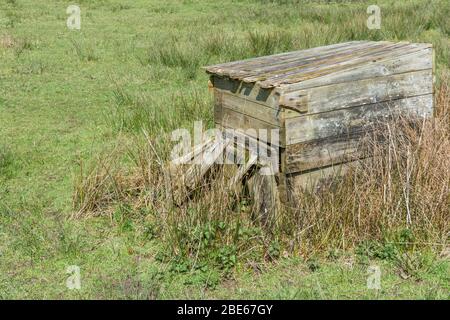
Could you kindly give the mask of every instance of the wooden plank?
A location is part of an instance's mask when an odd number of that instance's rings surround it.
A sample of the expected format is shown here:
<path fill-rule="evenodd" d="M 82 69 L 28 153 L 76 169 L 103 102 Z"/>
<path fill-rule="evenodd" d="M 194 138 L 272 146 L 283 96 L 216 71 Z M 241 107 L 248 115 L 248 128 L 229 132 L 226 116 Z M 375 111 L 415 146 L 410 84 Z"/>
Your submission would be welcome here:
<path fill-rule="evenodd" d="M 404 47 L 408 44 L 395 44 L 387 42 L 373 42 L 360 46 L 356 46 L 337 51 L 333 51 L 308 58 L 296 59 L 289 63 L 276 64 L 275 66 L 270 65 L 259 70 L 255 70 L 255 74 L 241 79 L 245 82 L 255 82 L 260 81 L 265 84 L 267 81 L 267 87 L 271 86 L 269 82 L 285 78 L 295 74 L 300 74 L 310 70 L 323 68 L 335 65 L 338 61 L 349 61 L 353 58 L 366 55 L 370 53 L 372 55 L 381 50 L 386 54 L 388 48 L 395 47 Z"/>
<path fill-rule="evenodd" d="M 172 160 L 170 164 L 175 165 L 188 164 L 189 163 L 201 153 L 207 145 L 208 145 L 213 141 L 212 137 L 211 139 L 208 139 L 204 142 L 197 145 L 193 147 L 192 151 L 191 151 L 184 155 Z"/>
<path fill-rule="evenodd" d="M 225 128 L 230 128 L 242 131 L 247 135 L 253 138 L 257 139 L 261 139 L 269 143 L 276 143 L 276 141 L 272 141 L 272 130 L 278 130 L 279 137 L 283 131 L 280 127 L 255 118 L 246 115 L 241 113 L 236 112 L 230 109 L 214 106 L 214 116 L 215 122 Z M 259 129 L 267 130 L 267 137 L 262 137 Z M 280 139 L 276 145 L 278 145 L 281 143 Z"/>
<path fill-rule="evenodd" d="M 286 146 L 286 173 L 293 173 L 331 165 L 332 164 L 337 164 L 361 158 L 366 156 L 364 148 L 361 145 L 362 140 L 369 133 L 364 131 L 357 132 L 354 132 L 348 135 L 344 135 L 336 136 L 304 143 L 299 143 Z"/>
<path fill-rule="evenodd" d="M 251 167 L 257 163 L 258 156 L 254 153 L 250 153 L 250 157 L 248 161 L 244 164 L 239 167 L 238 171 L 235 176 L 234 175 L 230 181 L 229 180 L 228 187 L 229 189 L 233 188 L 239 181 L 241 181 L 244 176 Z"/>
<path fill-rule="evenodd" d="M 370 44 L 370 41 L 353 41 L 351 42 L 347 42 L 312 48 L 276 54 L 267 56 L 252 58 L 250 59 L 227 63 L 226 68 L 220 67 L 220 69 L 227 69 L 229 74 L 234 70 L 239 70 L 243 71 L 241 76 L 250 75 L 252 71 L 261 67 L 277 65 L 290 62 L 294 60 L 304 59 L 308 59 L 312 57 L 316 57 L 331 52 L 339 52 L 353 47 L 357 47 L 363 45 Z"/>
<path fill-rule="evenodd" d="M 432 69 L 425 70 L 367 79 L 353 82 L 349 84 L 347 82 L 300 90 L 286 94 L 281 97 L 280 104 L 286 106 L 311 114 L 329 111 L 344 108 L 375 103 L 417 95 L 429 94 L 433 92 L 432 79 Z M 290 118 L 302 115 L 294 112 L 287 112 L 284 117 Z"/>
<path fill-rule="evenodd" d="M 287 72 L 304 68 L 314 65 L 319 66 L 323 66 L 332 63 L 334 58 L 340 58 L 354 54 L 358 52 L 368 52 L 376 48 L 385 47 L 392 44 L 388 42 L 373 42 L 369 43 L 362 43 L 337 49 L 321 50 L 317 53 L 312 55 L 305 55 L 297 54 L 293 59 L 281 61 L 277 58 L 274 62 L 265 64 L 259 68 L 251 68 L 251 72 L 244 77 L 239 77 L 245 82 L 254 82 L 264 80 L 274 75 L 281 75 Z M 230 77 L 238 76 L 241 74 L 231 72 Z"/>
<path fill-rule="evenodd" d="M 194 164 L 191 165 L 186 172 L 183 178 L 185 184 L 188 189 L 192 190 L 200 184 L 204 175 L 221 156 L 222 156 L 225 149 L 231 142 L 230 140 L 219 140 L 211 142 L 203 147 L 203 152 L 197 156 L 201 157 L 198 159 L 194 159 Z"/>
<path fill-rule="evenodd" d="M 340 48 L 351 47 L 363 43 L 368 43 L 368 41 L 353 41 L 351 42 L 341 43 L 325 46 L 301 50 L 290 52 L 286 52 L 268 56 L 258 57 L 236 61 L 213 65 L 205 67 L 206 71 L 209 73 L 215 74 L 223 76 L 228 76 L 232 70 L 238 70 L 249 69 L 246 74 L 243 72 L 242 76 L 251 72 L 251 69 L 255 68 L 279 61 L 285 61 L 292 58 L 297 59 L 304 57 L 305 58 L 319 54 L 322 52 L 327 52 L 331 50 L 337 50 Z"/>
<path fill-rule="evenodd" d="M 356 53 L 353 55 L 341 57 L 336 59 L 333 64 L 328 64 L 321 66 L 314 66 L 303 69 L 296 69 L 290 72 L 279 74 L 274 74 L 273 76 L 262 81 L 255 80 L 261 87 L 266 88 L 276 87 L 281 85 L 295 83 L 322 76 L 334 73 L 338 71 L 352 69 L 361 67 L 372 61 L 389 57 L 412 53 L 420 50 L 422 50 L 414 47 L 408 47 L 405 45 L 398 44 L 395 48 L 390 50 L 386 49 L 381 49 L 373 53 L 360 54 Z"/>
<path fill-rule="evenodd" d="M 217 123 L 221 124 L 225 127 L 229 128 L 242 129 L 280 129 L 280 125 L 273 124 L 253 117 L 222 106 L 215 105 L 214 111 L 215 113 L 214 118 Z"/>
<path fill-rule="evenodd" d="M 317 188 L 322 184 L 329 184 L 334 181 L 335 181 L 347 173 L 351 169 L 353 169 L 362 166 L 365 160 L 365 159 L 354 161 L 330 166 L 321 168 L 317 170 L 313 170 L 306 172 L 300 172 L 288 175 L 287 176 L 289 188 L 289 193 L 290 193 L 295 205 L 295 195 L 297 192 L 308 191 L 313 191 Z"/>
<path fill-rule="evenodd" d="M 425 116 L 429 116 L 432 114 L 433 98 L 433 94 L 428 94 L 419 96 L 354 107 L 337 110 L 294 118 L 285 120 L 286 129 L 286 145 L 309 141 L 328 137 L 341 135 L 360 130 L 367 130 L 379 121 L 383 121 L 387 118 L 395 114 Z"/>
<path fill-rule="evenodd" d="M 241 80 L 250 83 L 258 83 L 261 88 L 270 88 L 298 82 L 345 70 L 363 67 L 372 61 L 395 57 L 426 49 L 432 46 L 428 44 L 414 44 L 406 42 L 368 41 L 359 41 L 339 44 L 262 57 L 220 64 L 206 67 L 207 72 L 218 76 Z"/>
<path fill-rule="evenodd" d="M 266 158 L 263 156 L 273 154 L 277 152 L 278 148 L 259 141 L 258 140 L 248 136 L 241 132 L 237 131 L 230 132 L 223 127 L 218 127 L 223 130 L 226 138 L 232 140 L 237 137 L 236 143 L 238 144 L 247 139 L 251 140 L 245 146 L 250 152 L 255 153 L 259 156 L 261 161 L 266 162 L 270 162 L 270 158 Z"/>
<path fill-rule="evenodd" d="M 279 110 L 272 108 L 262 104 L 257 103 L 251 100 L 244 97 L 240 97 L 226 92 L 217 92 L 216 95 L 219 96 L 220 94 L 220 102 L 222 108 L 226 108 L 245 115 L 264 121 L 268 123 L 280 127 Z"/>
<path fill-rule="evenodd" d="M 223 78 L 215 76 L 212 76 L 212 82 L 217 93 L 226 93 L 235 95 L 237 97 L 243 98 L 268 107 L 278 110 L 278 106 L 279 94 L 271 89 L 265 89 L 260 87 L 256 84 L 247 84 L 240 81 L 227 78 Z"/>
<path fill-rule="evenodd" d="M 274 159 L 278 159 L 278 165 L 280 161 L 279 147 L 274 145 L 270 145 L 263 141 L 259 141 L 256 139 L 242 132 L 235 130 L 228 130 L 219 124 L 216 124 L 216 128 L 220 129 L 223 132 L 225 139 L 232 141 L 236 147 L 240 150 L 247 150 L 251 153 L 258 155 L 258 162 L 263 165 L 273 164 Z"/>
<path fill-rule="evenodd" d="M 371 78 L 388 76 L 396 74 L 423 70 L 432 68 L 432 48 L 428 48 L 417 51 L 407 54 L 403 54 L 399 56 L 387 57 L 380 60 L 366 62 L 366 64 L 357 68 L 348 70 L 337 70 L 332 74 L 303 81 L 298 83 L 282 85 L 277 91 L 282 95 L 291 92 L 310 88 L 360 80 Z"/>
<path fill-rule="evenodd" d="M 244 98 L 255 102 L 272 108 L 277 109 L 277 103 L 279 98 L 279 94 L 272 91 L 272 89 L 262 89 L 259 85 L 255 84 L 247 84 L 240 81 L 227 78 L 223 78 L 215 76 L 212 76 L 214 88 L 218 92 L 222 92 L 236 95 L 238 97 Z"/>
<path fill-rule="evenodd" d="M 221 77 L 214 75 L 210 76 L 210 80 L 212 84 L 215 89 L 219 89 L 224 91 L 228 91 L 233 93 L 237 92 L 241 85 L 241 81 L 225 77 Z"/>
<path fill-rule="evenodd" d="M 308 68 L 304 70 L 295 70 L 289 73 L 277 76 L 276 78 L 270 78 L 264 81 L 257 82 L 261 87 L 266 88 L 292 84 L 305 81 L 326 75 L 332 74 L 340 71 L 353 69 L 363 67 L 369 63 L 388 58 L 394 57 L 419 51 L 421 49 L 413 48 L 398 48 L 391 53 L 387 50 L 379 52 L 370 56 L 366 54 L 358 55 L 337 61 L 334 65 L 315 67 Z"/>
<path fill-rule="evenodd" d="M 267 174 L 262 170 L 271 170 L 270 166 L 265 168 L 261 168 L 259 172 L 250 177 L 247 181 L 248 190 L 253 201 L 253 206 L 252 210 L 255 220 L 260 223 L 262 227 L 271 229 L 277 225 L 278 217 L 281 207 L 280 198 L 276 180 L 274 174 Z"/>

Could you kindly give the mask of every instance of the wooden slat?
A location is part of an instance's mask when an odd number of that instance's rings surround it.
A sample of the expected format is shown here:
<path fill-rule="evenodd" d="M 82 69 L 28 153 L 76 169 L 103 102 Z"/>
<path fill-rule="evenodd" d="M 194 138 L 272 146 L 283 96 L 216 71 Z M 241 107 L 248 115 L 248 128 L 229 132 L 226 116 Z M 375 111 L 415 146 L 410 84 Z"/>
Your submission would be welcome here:
<path fill-rule="evenodd" d="M 375 61 L 371 61 L 360 67 L 348 70 L 339 70 L 331 74 L 292 84 L 281 85 L 277 90 L 283 95 L 294 91 L 340 83 L 349 82 L 371 78 L 382 77 L 396 74 L 423 70 L 432 68 L 432 48 L 428 48 L 423 50 L 415 51 L 411 53 L 398 56 L 388 57 Z"/>
<path fill-rule="evenodd" d="M 380 42 L 372 42 L 370 43 L 359 43 L 337 49 L 319 50 L 321 51 L 313 54 L 299 54 L 288 60 L 274 59 L 271 63 L 267 63 L 258 68 L 253 67 L 251 68 L 246 68 L 246 72 L 230 72 L 230 77 L 239 78 L 246 82 L 254 82 L 259 80 L 266 79 L 272 75 L 283 74 L 289 71 L 313 65 L 325 65 L 332 62 L 334 58 L 345 56 L 358 52 L 366 52 L 378 48 L 387 46 L 390 43 Z"/>
<path fill-rule="evenodd" d="M 232 177 L 228 183 L 228 187 L 229 189 L 234 187 L 239 181 L 241 181 L 244 176 L 251 167 L 257 163 L 258 156 L 254 153 L 250 153 L 250 157 L 248 161 L 240 166 L 236 175 Z"/>
<path fill-rule="evenodd" d="M 396 114 L 426 116 L 432 115 L 433 99 L 432 93 L 425 95 L 361 106 L 343 109 L 300 117 L 285 120 L 286 126 L 286 143 L 287 145 L 335 136 L 355 131 L 368 129 L 376 122 Z"/>
<path fill-rule="evenodd" d="M 317 55 L 323 52 L 328 52 L 331 50 L 337 50 L 341 48 L 349 47 L 358 45 L 362 43 L 369 43 L 366 41 L 354 41 L 350 42 L 342 43 L 296 51 L 290 52 L 286 52 L 268 56 L 258 57 L 236 61 L 213 65 L 205 67 L 206 71 L 209 73 L 225 76 L 229 76 L 232 71 L 247 69 L 248 71 L 241 76 L 249 75 L 252 69 L 262 66 L 275 63 L 278 61 L 288 61 L 293 58 L 297 59 L 303 57 L 307 58 L 311 56 Z"/>
<path fill-rule="evenodd" d="M 333 164 L 337 164 L 357 159 L 365 156 L 365 150 L 361 146 L 361 140 L 369 133 L 365 131 L 360 131 L 345 135 L 335 136 L 309 142 L 290 145 L 286 146 L 286 173 L 293 173 L 326 166 Z"/>
<path fill-rule="evenodd" d="M 280 151 L 277 146 L 271 146 L 266 143 L 261 141 L 261 142 L 254 138 L 245 134 L 246 133 L 235 130 L 230 131 L 226 128 L 220 125 L 221 124 L 216 124 L 216 128 L 220 129 L 223 133 L 225 138 L 232 141 L 241 148 L 248 149 L 250 153 L 258 154 L 259 159 L 258 160 L 264 163 L 271 163 L 272 161 L 271 156 Z M 244 143 L 244 145 L 241 144 Z"/>
<path fill-rule="evenodd" d="M 226 108 L 236 112 L 241 113 L 247 116 L 258 119 L 278 127 L 280 126 L 279 114 L 279 110 L 257 103 L 249 99 L 240 97 L 226 92 L 220 92 L 216 90 L 215 95 L 219 97 L 220 103 L 222 108 Z"/>
<path fill-rule="evenodd" d="M 225 128 L 230 128 L 240 130 L 247 135 L 256 139 L 261 138 L 259 134 L 259 129 L 263 129 L 267 130 L 267 139 L 269 143 L 273 143 L 271 136 L 271 130 L 278 130 L 280 136 L 283 130 L 280 127 L 266 122 L 226 108 L 222 108 L 216 105 L 214 108 L 215 113 L 214 116 L 215 122 Z M 278 142 L 281 143 L 281 140 Z"/>
<path fill-rule="evenodd" d="M 406 44 L 396 44 L 380 42 L 375 42 L 364 45 L 352 47 L 345 50 L 323 54 L 305 59 L 296 59 L 289 63 L 284 63 L 268 66 L 259 70 L 255 70 L 253 75 L 245 77 L 242 80 L 246 82 L 254 82 L 261 81 L 262 84 L 275 82 L 279 80 L 296 74 L 300 74 L 310 70 L 319 69 L 335 65 L 338 61 L 348 61 L 357 56 L 362 56 L 369 53 L 372 54 L 381 50 L 385 52 L 389 52 L 387 49 L 391 47 L 406 46 Z"/>
<path fill-rule="evenodd" d="M 227 78 L 223 78 L 216 76 L 212 76 L 212 82 L 214 85 L 214 90 L 219 90 L 216 92 L 222 92 L 234 95 L 234 96 L 253 101 L 256 103 L 278 110 L 278 106 L 279 94 L 275 92 L 271 89 L 265 89 L 254 83 L 250 84 L 243 83 L 242 81 Z"/>
<path fill-rule="evenodd" d="M 295 206 L 295 193 L 302 190 L 314 191 L 316 187 L 320 186 L 322 182 L 323 183 L 328 181 L 328 183 L 343 176 L 346 173 L 352 168 L 355 168 L 362 165 L 367 159 L 361 159 L 363 160 L 358 160 L 335 165 L 325 167 L 315 170 L 304 172 L 300 172 L 288 175 L 287 178 L 290 192 L 293 196 L 292 198 Z"/>
<path fill-rule="evenodd" d="M 187 188 L 191 190 L 198 186 L 201 182 L 204 175 L 221 156 L 222 156 L 225 149 L 231 142 L 230 140 L 219 140 L 210 142 L 203 147 L 201 154 L 197 155 L 201 158 L 197 159 L 194 159 L 193 163 L 187 170 L 183 178 L 184 181 Z"/>
<path fill-rule="evenodd" d="M 262 81 L 255 80 L 261 87 L 266 88 L 276 87 L 285 84 L 296 83 L 321 76 L 334 73 L 338 71 L 351 69 L 362 66 L 371 61 L 399 55 L 412 53 L 421 50 L 414 47 L 409 47 L 403 44 L 398 44 L 396 45 L 392 45 L 392 49 L 382 48 L 373 53 L 360 54 L 356 53 L 353 55 L 340 57 L 335 60 L 333 64 L 327 64 L 320 66 L 314 66 L 302 69 L 295 69 L 290 72 L 275 75 Z"/>
<path fill-rule="evenodd" d="M 233 110 L 219 105 L 215 105 L 214 110 L 214 118 L 216 123 L 221 124 L 225 127 L 229 128 L 242 129 L 280 129 L 280 125 L 273 124 Z"/>
<path fill-rule="evenodd" d="M 370 63 L 371 61 L 395 57 L 430 48 L 430 44 L 413 44 L 405 42 L 396 43 L 384 41 L 374 42 L 366 41 L 364 42 L 351 42 L 274 55 L 238 61 L 206 67 L 207 72 L 215 75 L 228 77 L 250 83 L 257 83 L 263 88 L 271 88 L 287 84 L 296 83 L 356 67 L 363 67 L 365 63 Z"/>
<path fill-rule="evenodd" d="M 207 139 L 206 141 L 195 146 L 194 147 L 191 152 L 187 152 L 189 153 L 183 155 L 178 158 L 172 160 L 171 163 L 173 165 L 177 165 L 186 164 L 190 163 L 193 159 L 198 157 L 199 154 L 203 151 L 206 146 L 210 144 L 213 140 L 212 137 L 211 139 Z"/>
<path fill-rule="evenodd" d="M 286 94 L 281 97 L 280 104 L 286 106 L 298 109 L 299 111 L 311 114 L 362 105 L 375 103 L 417 95 L 429 94 L 433 92 L 432 79 L 432 68 L 427 70 L 405 73 L 382 77 L 366 79 L 350 83 L 340 83 L 300 90 Z M 287 112 L 284 116 L 288 118 L 299 116 L 299 114 L 294 112 Z"/>

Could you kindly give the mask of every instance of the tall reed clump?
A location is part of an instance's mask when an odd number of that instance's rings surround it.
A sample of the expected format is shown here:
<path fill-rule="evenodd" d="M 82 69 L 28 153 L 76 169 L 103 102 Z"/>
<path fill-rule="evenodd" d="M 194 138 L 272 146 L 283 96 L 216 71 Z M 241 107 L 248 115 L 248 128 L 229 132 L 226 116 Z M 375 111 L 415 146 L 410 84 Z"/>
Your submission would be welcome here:
<path fill-rule="evenodd" d="M 406 240 L 398 235 L 408 233 L 407 240 L 411 246 L 436 246 L 440 248 L 448 244 L 450 195 L 450 97 L 448 77 L 444 75 L 436 95 L 435 118 L 424 120 L 399 119 L 385 124 L 385 129 L 365 138 L 366 145 L 372 157 L 368 158 L 331 186 L 315 192 L 300 191 L 295 195 L 298 205 L 281 212 L 276 230 L 264 230 L 252 216 L 251 201 L 243 190 L 230 193 L 225 187 L 226 168 L 215 168 L 188 200 L 179 205 L 173 205 L 172 198 L 181 174 L 173 174 L 168 165 L 170 150 L 169 137 L 145 131 L 143 137 L 137 134 L 135 144 L 119 155 L 132 160 L 132 164 L 127 172 L 120 168 L 120 161 L 115 161 L 113 166 L 101 163 L 94 169 L 80 173 L 74 198 L 78 217 L 106 212 L 111 208 L 126 204 L 135 212 L 145 212 L 158 231 L 157 235 L 166 248 L 161 255 L 161 259 L 180 259 L 187 262 L 190 268 L 202 268 L 206 261 L 212 261 L 225 270 L 229 270 L 239 261 L 276 258 L 284 252 L 307 254 L 322 252 L 329 248 L 350 249 L 365 241 L 397 242 Z M 111 158 L 120 159 L 115 153 Z"/>
<path fill-rule="evenodd" d="M 138 133 L 142 133 L 142 129 L 146 130 L 153 136 L 160 135 L 165 133 L 170 134 L 171 131 L 183 126 L 191 127 L 193 121 L 201 120 L 207 124 L 212 122 L 210 110 L 210 98 L 207 91 L 180 92 L 174 93 L 169 101 L 158 99 L 149 93 L 141 92 L 136 93 L 127 90 L 122 86 L 116 83 L 116 87 L 113 91 L 113 99 L 114 107 L 112 111 L 105 115 L 110 126 L 117 132 Z"/>

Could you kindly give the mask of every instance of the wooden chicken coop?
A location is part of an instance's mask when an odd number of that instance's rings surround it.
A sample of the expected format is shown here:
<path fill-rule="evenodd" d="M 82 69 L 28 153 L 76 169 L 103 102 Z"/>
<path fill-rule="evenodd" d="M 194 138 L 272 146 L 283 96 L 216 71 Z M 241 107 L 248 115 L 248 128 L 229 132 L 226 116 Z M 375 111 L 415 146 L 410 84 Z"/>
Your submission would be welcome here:
<path fill-rule="evenodd" d="M 278 129 L 279 137 L 274 143 L 268 135 L 263 137 L 267 146 L 279 152 L 278 169 L 274 179 L 278 195 L 264 188 L 268 178 L 254 190 L 263 198 L 279 196 L 282 202 L 288 201 L 296 188 L 306 188 L 346 166 L 348 162 L 359 158 L 359 142 L 362 137 L 395 114 L 427 117 L 433 114 L 433 80 L 434 72 L 433 49 L 431 45 L 402 42 L 396 43 L 390 42 L 354 41 L 309 49 L 208 66 L 206 70 L 210 77 L 209 85 L 215 97 L 214 116 L 216 126 L 224 131 L 228 129 L 237 129 L 248 138 L 261 141 L 258 129 L 265 129 L 269 132 Z M 253 157 L 234 180 L 239 180 L 255 161 Z"/>

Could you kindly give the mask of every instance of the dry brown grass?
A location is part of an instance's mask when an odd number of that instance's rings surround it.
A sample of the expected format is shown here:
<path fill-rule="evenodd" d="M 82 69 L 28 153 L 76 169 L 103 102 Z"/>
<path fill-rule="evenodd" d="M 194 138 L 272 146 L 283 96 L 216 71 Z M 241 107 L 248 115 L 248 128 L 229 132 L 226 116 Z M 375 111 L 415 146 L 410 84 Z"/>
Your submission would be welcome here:
<path fill-rule="evenodd" d="M 11 35 L 7 34 L 4 34 L 0 35 L 0 47 L 5 48 L 11 48 L 15 47 L 16 43 L 16 41 Z"/>
<path fill-rule="evenodd" d="M 305 254 L 330 247 L 348 249 L 366 240 L 397 241 L 399 232 L 406 230 L 412 234 L 412 245 L 431 245 L 440 250 L 448 243 L 449 231 L 450 185 L 450 104 L 449 77 L 444 75 L 436 94 L 435 118 L 413 122 L 402 119 L 391 122 L 378 134 L 370 138 L 367 145 L 373 156 L 336 183 L 333 188 L 323 189 L 319 192 L 302 192 L 297 195 L 299 202 L 298 207 L 283 211 L 277 224 L 277 230 L 267 233 L 252 219 L 251 207 L 243 192 L 231 194 L 224 188 L 223 173 L 218 169 L 182 206 L 175 206 L 169 201 L 177 178 L 169 175 L 165 163 L 168 147 L 164 139 L 151 137 L 140 140 L 126 154 L 135 163 L 127 173 L 121 169 L 117 154 L 110 156 L 108 161 L 100 161 L 90 170 L 83 169 L 77 180 L 74 204 L 78 210 L 76 217 L 107 212 L 121 203 L 126 203 L 136 210 L 145 208 L 160 231 L 159 235 L 172 253 L 187 256 L 195 260 L 210 248 L 229 248 L 241 257 L 252 256 L 257 252 L 267 256 L 273 255 L 273 243 L 285 243 L 285 249 Z"/>
<path fill-rule="evenodd" d="M 436 96 L 435 118 L 428 120 L 418 120 L 414 122 L 399 119 L 388 124 L 368 141 L 368 149 L 374 155 L 356 167 L 331 190 L 323 190 L 319 193 L 299 193 L 299 206 L 285 217 L 286 222 L 281 225 L 289 226 L 290 220 L 294 228 L 288 228 L 289 232 L 305 250 L 310 247 L 323 248 L 333 245 L 342 248 L 349 248 L 364 240 L 372 239 L 383 240 L 387 237 L 394 241 L 396 232 L 406 229 L 412 231 L 418 244 L 434 244 L 443 246 L 448 242 L 450 221 L 450 101 L 448 76 L 444 76 Z"/>

